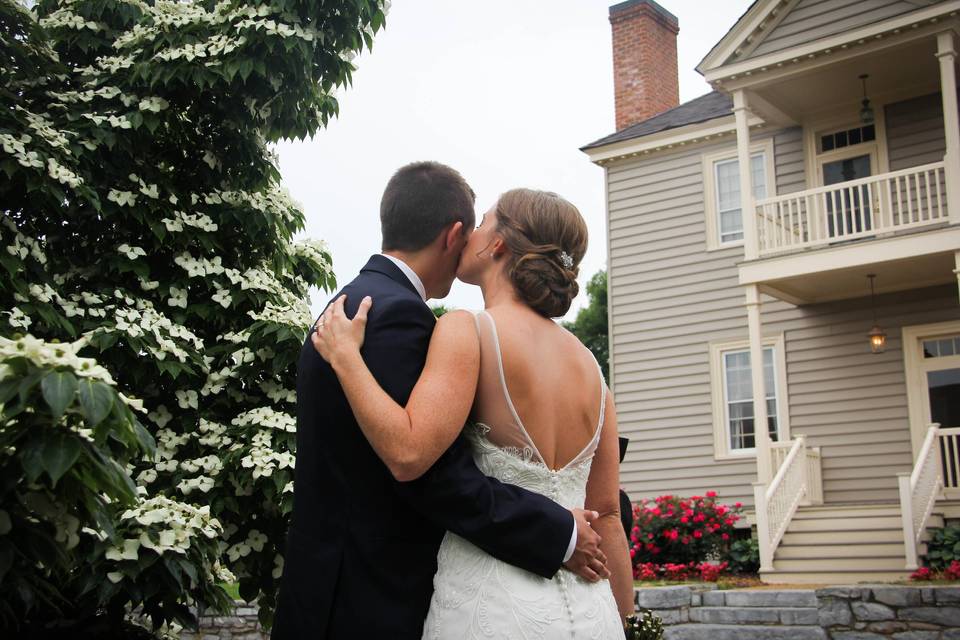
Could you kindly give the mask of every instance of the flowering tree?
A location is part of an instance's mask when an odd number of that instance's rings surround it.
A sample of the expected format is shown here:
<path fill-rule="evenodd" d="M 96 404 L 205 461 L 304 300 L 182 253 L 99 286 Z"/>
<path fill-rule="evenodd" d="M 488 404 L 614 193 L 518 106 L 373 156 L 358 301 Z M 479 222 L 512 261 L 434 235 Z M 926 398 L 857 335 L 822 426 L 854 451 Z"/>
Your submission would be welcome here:
<path fill-rule="evenodd" d="M 384 0 L 179 1 L 175 0 L 41 0 L 30 9 L 16 0 L 0 0 L 0 209 L 0 368 L 0 612 L 6 624 L 68 618 L 77 621 L 105 609 L 114 625 L 126 606 L 139 605 L 156 623 L 193 621 L 185 605 L 222 606 L 226 597 L 215 581 L 237 578 L 244 598 L 259 598 L 262 619 L 269 625 L 292 495 L 294 431 L 294 363 L 310 320 L 308 287 L 334 287 L 329 255 L 322 242 L 293 242 L 304 215 L 281 187 L 271 140 L 311 135 L 338 111 L 332 90 L 351 81 L 352 59 L 384 24 Z"/>

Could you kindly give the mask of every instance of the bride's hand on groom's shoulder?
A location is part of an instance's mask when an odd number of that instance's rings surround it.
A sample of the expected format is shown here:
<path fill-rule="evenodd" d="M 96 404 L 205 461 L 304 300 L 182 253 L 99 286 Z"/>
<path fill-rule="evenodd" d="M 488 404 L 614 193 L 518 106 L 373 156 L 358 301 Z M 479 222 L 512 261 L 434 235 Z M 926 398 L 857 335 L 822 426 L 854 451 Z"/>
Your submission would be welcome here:
<path fill-rule="evenodd" d="M 595 511 L 586 511 L 582 509 L 573 509 L 572 513 L 577 525 L 577 541 L 575 551 L 569 560 L 564 563 L 564 567 L 583 578 L 591 582 L 596 582 L 610 576 L 606 556 L 600 549 L 601 536 L 592 528 L 591 523 L 599 518 L 599 514 Z"/>
<path fill-rule="evenodd" d="M 314 326 L 314 331 L 311 338 L 315 350 L 328 362 L 336 368 L 339 359 L 358 354 L 363 344 L 367 320 L 367 315 L 372 303 L 372 299 L 369 295 L 363 298 L 353 319 L 347 317 L 344 307 L 346 296 L 342 294 L 325 310 Z"/>

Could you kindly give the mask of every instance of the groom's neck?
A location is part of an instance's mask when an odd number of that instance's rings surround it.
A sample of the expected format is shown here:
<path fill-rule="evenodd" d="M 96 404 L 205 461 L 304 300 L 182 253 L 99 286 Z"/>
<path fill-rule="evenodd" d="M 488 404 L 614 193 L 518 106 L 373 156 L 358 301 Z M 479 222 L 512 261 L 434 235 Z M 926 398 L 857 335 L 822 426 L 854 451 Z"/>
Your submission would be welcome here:
<path fill-rule="evenodd" d="M 409 252 L 398 250 L 386 250 L 381 253 L 396 258 L 402 261 L 415 272 L 429 293 L 430 276 L 432 272 L 431 264 L 433 260 L 428 251 Z"/>

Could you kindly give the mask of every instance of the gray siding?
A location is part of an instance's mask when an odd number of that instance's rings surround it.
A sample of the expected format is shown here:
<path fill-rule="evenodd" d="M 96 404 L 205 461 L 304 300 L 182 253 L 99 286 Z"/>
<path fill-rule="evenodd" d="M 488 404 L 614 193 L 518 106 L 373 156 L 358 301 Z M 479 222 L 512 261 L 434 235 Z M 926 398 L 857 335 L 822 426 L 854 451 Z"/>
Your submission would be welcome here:
<path fill-rule="evenodd" d="M 861 27 L 920 9 L 927 5 L 936 4 L 937 0 L 923 3 L 911 2 L 907 0 L 800 0 L 760 43 L 747 59 L 783 50 Z"/>
<path fill-rule="evenodd" d="M 706 252 L 702 155 L 731 147 L 729 142 L 644 158 L 621 161 L 607 167 L 610 242 L 611 354 L 620 432 L 631 440 L 620 478 L 633 500 L 668 493 L 693 494 L 715 489 L 724 500 L 752 504 L 753 461 L 716 461 L 714 455 L 709 356 L 709 340 L 746 340 L 747 330 L 743 288 L 738 285 L 737 263 L 742 259 L 742 247 Z M 896 472 L 909 470 L 911 462 L 902 355 L 899 345 L 900 327 L 960 317 L 954 287 L 941 287 L 878 298 L 878 318 L 890 337 L 886 354 L 870 354 L 866 338 L 871 322 L 868 302 L 862 299 L 800 308 L 764 296 L 763 321 L 765 334 L 784 333 L 791 433 L 808 435 L 811 446 L 822 446 L 825 498 L 829 502 L 896 499 Z M 801 131 L 796 127 L 774 135 L 777 191 L 781 194 L 804 189 Z"/>
<path fill-rule="evenodd" d="M 936 162 L 943 160 L 945 152 L 945 140 L 942 97 L 940 93 L 928 95 L 888 105 L 885 109 L 887 144 L 890 170 L 894 171 Z"/>

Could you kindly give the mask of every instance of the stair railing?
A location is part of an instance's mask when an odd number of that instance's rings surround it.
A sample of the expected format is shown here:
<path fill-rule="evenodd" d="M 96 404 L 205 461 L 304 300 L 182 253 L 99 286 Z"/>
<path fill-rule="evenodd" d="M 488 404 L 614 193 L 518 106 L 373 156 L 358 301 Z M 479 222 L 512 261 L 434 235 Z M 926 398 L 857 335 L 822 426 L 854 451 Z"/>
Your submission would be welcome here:
<path fill-rule="evenodd" d="M 768 488 L 763 482 L 754 482 L 754 491 L 758 539 L 762 573 L 773 571 L 773 556 L 797 509 L 808 493 L 809 481 L 808 475 L 810 467 L 807 454 L 806 437 L 798 434 Z"/>
<path fill-rule="evenodd" d="M 943 477 L 940 460 L 939 435 L 939 424 L 934 423 L 930 425 L 922 445 L 912 472 L 902 472 L 897 474 L 898 478 L 907 571 L 918 569 L 918 547 L 937 499 L 943 488 Z"/>

